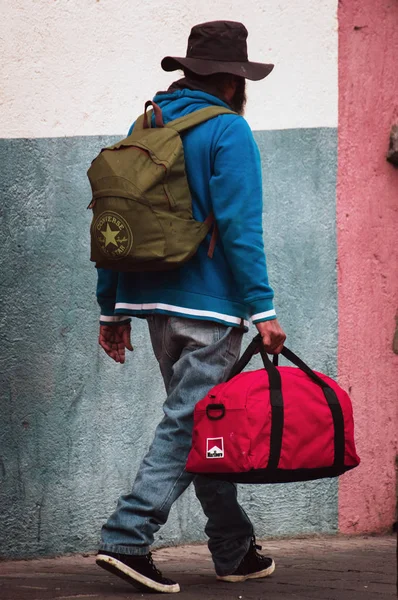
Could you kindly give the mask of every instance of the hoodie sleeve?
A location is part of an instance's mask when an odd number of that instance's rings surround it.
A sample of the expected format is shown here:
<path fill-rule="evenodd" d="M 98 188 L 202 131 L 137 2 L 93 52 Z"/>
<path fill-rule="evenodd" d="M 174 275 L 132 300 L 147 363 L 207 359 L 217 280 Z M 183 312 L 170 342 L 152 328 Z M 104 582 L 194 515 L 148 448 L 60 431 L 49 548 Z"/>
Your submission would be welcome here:
<path fill-rule="evenodd" d="M 101 310 L 100 321 L 100 325 L 117 325 L 127 323 L 131 320 L 128 316 L 122 315 L 114 315 L 115 304 L 119 273 L 108 269 L 97 268 L 97 273 L 98 277 L 97 284 L 97 300 Z"/>
<path fill-rule="evenodd" d="M 116 294 L 118 282 L 118 272 L 107 269 L 97 268 L 97 289 L 96 291 L 97 301 L 100 307 L 101 312 L 100 319 L 100 325 L 117 325 L 127 323 L 131 321 L 129 317 L 122 315 L 114 315 L 115 304 L 116 300 Z M 134 127 L 135 121 L 130 128 L 127 135 L 130 135 Z"/>
<path fill-rule="evenodd" d="M 263 240 L 262 217 L 262 188 L 261 165 L 259 151 L 250 128 L 244 118 L 238 117 L 229 124 L 220 136 L 215 149 L 214 171 L 210 183 L 210 189 L 213 209 L 224 250 L 237 284 L 242 291 L 244 300 L 249 308 L 253 323 L 274 319 L 276 315 L 273 304 L 273 291 L 269 284 Z"/>

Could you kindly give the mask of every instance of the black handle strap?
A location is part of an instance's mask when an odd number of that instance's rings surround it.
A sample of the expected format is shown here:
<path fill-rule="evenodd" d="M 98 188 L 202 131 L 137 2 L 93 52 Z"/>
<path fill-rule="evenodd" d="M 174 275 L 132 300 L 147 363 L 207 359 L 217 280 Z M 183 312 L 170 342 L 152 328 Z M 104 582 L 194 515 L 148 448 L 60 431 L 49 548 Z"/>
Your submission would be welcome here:
<path fill-rule="evenodd" d="M 268 374 L 270 391 L 271 417 L 270 453 L 267 467 L 270 469 L 276 469 L 279 463 L 282 445 L 284 418 L 284 405 L 282 391 L 282 384 L 280 372 L 273 364 L 270 360 L 265 350 L 260 337 L 260 353 L 263 361 L 264 367 Z"/>
<path fill-rule="evenodd" d="M 328 384 L 315 373 L 306 363 L 290 350 L 288 348 L 284 347 L 281 352 L 282 355 L 293 364 L 296 366 L 312 379 L 313 381 L 323 388 L 329 388 Z"/>
<path fill-rule="evenodd" d="M 247 365 L 255 353 L 260 352 L 265 369 L 268 373 L 270 392 L 271 414 L 272 421 L 270 445 L 270 454 L 268 462 L 268 468 L 276 469 L 278 465 L 281 451 L 284 417 L 281 376 L 278 370 L 269 359 L 262 343 L 261 336 L 257 335 L 249 345 L 244 353 L 231 372 L 229 379 L 240 373 Z"/>
<path fill-rule="evenodd" d="M 271 363 L 274 367 L 278 367 L 278 355 L 273 355 L 273 359 L 272 364 L 265 351 L 260 334 L 258 334 L 253 339 L 242 356 L 232 369 L 228 379 L 230 379 L 241 372 L 247 365 L 256 353 L 260 352 L 264 364 L 264 368 L 269 371 L 269 366 Z M 301 370 L 322 388 L 329 388 L 328 384 L 322 379 L 301 359 L 294 353 L 286 347 L 283 347 L 281 353 L 284 357 Z"/>
<path fill-rule="evenodd" d="M 260 352 L 264 366 L 269 378 L 270 396 L 272 419 L 270 458 L 267 468 L 276 468 L 279 462 L 281 448 L 283 428 L 283 399 L 280 373 L 277 367 L 278 363 L 277 355 L 273 355 L 273 361 L 270 360 L 264 348 L 260 334 L 257 334 L 232 370 L 229 379 L 237 375 L 247 366 L 254 354 Z M 301 370 L 315 383 L 321 387 L 331 412 L 334 425 L 334 466 L 344 466 L 345 437 L 344 428 L 344 418 L 340 403 L 334 390 L 301 359 L 285 346 L 281 353 L 284 357 Z"/>
<path fill-rule="evenodd" d="M 259 352 L 259 337 L 261 341 L 261 336 L 258 335 L 252 340 L 247 348 L 243 354 L 234 366 L 231 371 L 227 381 L 231 379 L 241 372 L 245 368 L 252 358 L 254 354 Z"/>

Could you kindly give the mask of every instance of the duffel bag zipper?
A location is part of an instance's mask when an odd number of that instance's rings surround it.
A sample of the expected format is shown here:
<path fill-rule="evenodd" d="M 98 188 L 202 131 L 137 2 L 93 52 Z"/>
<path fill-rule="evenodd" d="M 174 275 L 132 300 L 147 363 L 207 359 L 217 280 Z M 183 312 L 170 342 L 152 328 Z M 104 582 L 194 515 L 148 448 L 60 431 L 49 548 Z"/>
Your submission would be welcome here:
<path fill-rule="evenodd" d="M 220 394 L 213 394 L 209 393 L 208 392 L 207 397 L 213 400 L 217 398 L 218 397 L 220 401 L 220 403 L 223 399 L 231 384 L 236 382 L 234 381 L 237 377 L 238 377 L 246 375 L 246 373 L 240 373 L 231 380 L 228 382 L 226 382 L 226 385 L 223 390 Z"/>

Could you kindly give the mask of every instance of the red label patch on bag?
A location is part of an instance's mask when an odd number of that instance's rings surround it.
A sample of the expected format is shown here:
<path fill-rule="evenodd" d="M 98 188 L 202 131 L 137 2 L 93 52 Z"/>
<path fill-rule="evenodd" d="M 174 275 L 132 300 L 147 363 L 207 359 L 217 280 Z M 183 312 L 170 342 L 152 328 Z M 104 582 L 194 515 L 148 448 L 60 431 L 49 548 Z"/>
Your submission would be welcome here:
<path fill-rule="evenodd" d="M 211 459 L 220 458 L 224 458 L 224 444 L 223 437 L 219 437 L 217 438 L 207 438 L 206 445 L 206 458 Z"/>

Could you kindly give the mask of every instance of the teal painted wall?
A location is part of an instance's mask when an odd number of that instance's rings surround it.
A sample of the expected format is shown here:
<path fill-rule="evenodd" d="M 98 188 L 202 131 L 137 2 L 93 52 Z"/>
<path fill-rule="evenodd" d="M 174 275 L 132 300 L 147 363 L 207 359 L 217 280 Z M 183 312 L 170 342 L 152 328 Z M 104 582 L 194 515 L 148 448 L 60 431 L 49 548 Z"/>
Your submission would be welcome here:
<path fill-rule="evenodd" d="M 1 297 L 0 304 L 0 555 L 11 557 L 42 555 L 95 549 L 101 524 L 115 505 L 118 495 L 128 488 L 159 419 L 164 395 L 156 362 L 152 356 L 145 323 L 133 320 L 135 353 L 124 367 L 111 362 L 97 346 L 97 309 L 95 299 L 95 270 L 88 260 L 89 188 L 85 173 L 94 154 L 115 139 L 108 137 L 31 139 L 0 139 L 0 159 L 2 168 L 0 217 L 2 244 L 0 256 Z M 263 160 L 264 186 L 264 224 L 271 281 L 276 291 L 276 304 L 280 319 L 288 335 L 289 345 L 318 369 L 335 377 L 337 344 L 335 201 L 337 130 L 321 128 L 256 132 Z M 337 485 L 334 479 L 304 484 L 241 487 L 244 506 L 254 520 L 258 536 L 337 531 Z M 176 503 L 169 521 L 157 539 L 161 545 L 204 539 L 204 519 L 191 489 Z"/>

